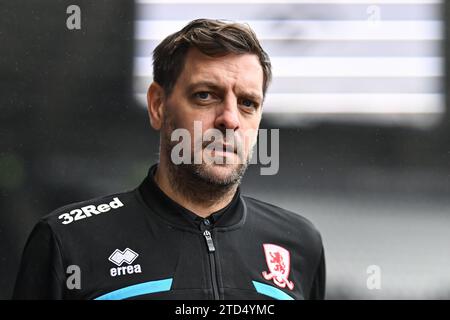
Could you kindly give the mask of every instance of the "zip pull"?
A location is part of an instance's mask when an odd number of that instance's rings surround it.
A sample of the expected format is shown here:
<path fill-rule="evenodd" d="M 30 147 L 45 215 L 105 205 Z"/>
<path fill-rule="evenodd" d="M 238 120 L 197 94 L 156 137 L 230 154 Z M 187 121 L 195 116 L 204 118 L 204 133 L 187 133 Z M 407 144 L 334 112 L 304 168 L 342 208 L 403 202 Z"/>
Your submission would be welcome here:
<path fill-rule="evenodd" d="M 204 236 L 206 240 L 209 252 L 214 252 L 215 250 L 214 244 L 212 238 L 210 231 L 206 230 L 203 233 Z"/>

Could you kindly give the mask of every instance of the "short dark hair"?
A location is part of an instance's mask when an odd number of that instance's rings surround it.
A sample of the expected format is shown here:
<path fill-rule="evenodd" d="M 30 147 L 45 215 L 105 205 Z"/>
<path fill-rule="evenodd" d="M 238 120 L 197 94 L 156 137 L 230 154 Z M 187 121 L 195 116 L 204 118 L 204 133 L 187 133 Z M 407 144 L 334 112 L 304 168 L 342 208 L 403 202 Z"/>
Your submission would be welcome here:
<path fill-rule="evenodd" d="M 208 19 L 198 19 L 192 21 L 179 31 L 168 36 L 156 47 L 153 53 L 153 75 L 154 79 L 164 90 L 166 95 L 169 96 L 177 80 L 183 69 L 186 57 L 189 49 L 194 48 L 209 56 L 218 56 L 230 53 L 240 54 L 249 53 L 257 55 L 263 71 L 263 93 L 265 94 L 272 77 L 270 60 L 268 55 L 262 48 L 255 34 L 247 24 Z"/>

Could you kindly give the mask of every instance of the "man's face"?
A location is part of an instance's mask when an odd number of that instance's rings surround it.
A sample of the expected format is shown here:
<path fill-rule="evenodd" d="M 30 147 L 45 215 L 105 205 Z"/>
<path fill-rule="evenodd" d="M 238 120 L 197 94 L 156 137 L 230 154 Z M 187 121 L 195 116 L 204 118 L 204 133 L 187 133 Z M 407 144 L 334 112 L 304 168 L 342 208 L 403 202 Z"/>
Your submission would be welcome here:
<path fill-rule="evenodd" d="M 178 141 L 172 143 L 170 138 L 173 130 L 183 128 L 189 131 L 191 138 L 191 159 L 202 159 L 201 164 L 181 164 L 183 170 L 188 170 L 203 180 L 213 184 L 222 185 L 229 185 L 238 182 L 244 173 L 251 155 L 252 148 L 256 142 L 257 132 L 261 120 L 263 96 L 263 71 L 257 56 L 253 54 L 230 54 L 218 57 L 211 57 L 203 54 L 196 49 L 190 49 L 186 58 L 184 68 L 176 82 L 172 92 L 166 99 L 164 103 L 164 121 L 161 129 L 162 139 L 161 151 L 169 152 Z M 203 134 L 209 129 L 217 129 L 222 133 L 220 141 L 205 141 L 201 144 L 201 148 L 193 148 L 197 141 L 202 140 L 202 136 L 194 135 L 194 121 L 200 121 Z M 217 151 L 233 143 L 235 147 L 234 151 Z M 231 141 L 226 140 L 226 131 L 231 139 Z M 222 161 L 211 161 L 211 155 L 215 160 L 222 159 Z"/>

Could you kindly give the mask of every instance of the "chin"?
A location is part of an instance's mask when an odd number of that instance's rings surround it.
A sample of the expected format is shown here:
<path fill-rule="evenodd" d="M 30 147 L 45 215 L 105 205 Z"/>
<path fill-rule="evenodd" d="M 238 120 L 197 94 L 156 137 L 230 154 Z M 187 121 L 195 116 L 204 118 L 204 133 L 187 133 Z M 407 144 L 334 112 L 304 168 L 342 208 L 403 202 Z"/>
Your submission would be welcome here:
<path fill-rule="evenodd" d="M 243 165 L 237 164 L 202 164 L 197 172 L 197 173 L 202 179 L 207 181 L 211 184 L 227 186 L 237 183 L 240 179 L 242 175 L 241 171 Z"/>
<path fill-rule="evenodd" d="M 207 170 L 218 177 L 226 178 L 229 176 L 233 175 L 234 173 L 239 171 L 239 165 L 237 164 L 209 164 L 211 165 L 206 165 L 206 170 Z"/>

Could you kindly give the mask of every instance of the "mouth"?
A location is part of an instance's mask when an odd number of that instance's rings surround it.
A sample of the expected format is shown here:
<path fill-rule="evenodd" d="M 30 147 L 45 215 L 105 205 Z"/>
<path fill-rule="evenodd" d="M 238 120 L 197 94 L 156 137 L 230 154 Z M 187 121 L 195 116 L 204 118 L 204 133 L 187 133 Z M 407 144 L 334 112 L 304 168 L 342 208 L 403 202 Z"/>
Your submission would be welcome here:
<path fill-rule="evenodd" d="M 220 154 L 235 154 L 237 153 L 237 149 L 234 147 L 230 145 L 221 144 L 223 145 L 217 145 L 210 147 L 212 148 L 207 148 L 209 149 Z"/>
<path fill-rule="evenodd" d="M 213 144 L 215 143 L 211 143 L 204 147 L 204 149 L 211 151 L 216 151 L 220 153 L 232 153 L 237 154 L 237 149 L 236 145 L 234 145 L 219 143 Z"/>

